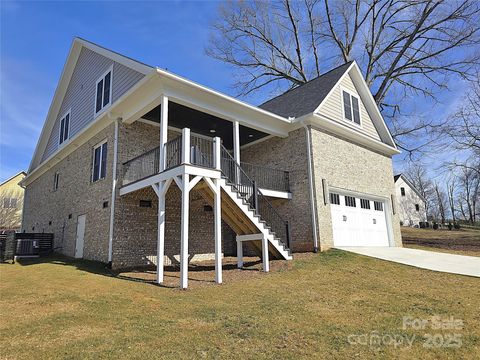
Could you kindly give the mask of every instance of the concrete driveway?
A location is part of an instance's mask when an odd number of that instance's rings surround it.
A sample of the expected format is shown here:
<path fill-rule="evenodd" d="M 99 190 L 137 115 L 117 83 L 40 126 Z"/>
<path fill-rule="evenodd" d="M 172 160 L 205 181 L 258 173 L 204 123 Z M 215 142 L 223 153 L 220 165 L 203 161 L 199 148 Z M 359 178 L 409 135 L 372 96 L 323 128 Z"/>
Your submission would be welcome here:
<path fill-rule="evenodd" d="M 363 255 L 385 260 L 435 271 L 472 276 L 476 277 L 480 277 L 480 257 L 467 256 L 444 253 L 406 248 L 394 247 L 337 247 L 339 249 Z"/>

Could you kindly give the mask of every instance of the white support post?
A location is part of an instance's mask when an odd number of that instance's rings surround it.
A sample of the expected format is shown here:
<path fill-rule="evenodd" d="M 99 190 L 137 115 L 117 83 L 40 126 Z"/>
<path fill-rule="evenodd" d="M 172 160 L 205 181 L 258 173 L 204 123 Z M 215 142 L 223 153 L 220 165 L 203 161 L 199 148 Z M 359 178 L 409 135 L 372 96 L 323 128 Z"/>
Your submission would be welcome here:
<path fill-rule="evenodd" d="M 214 140 L 213 144 L 214 148 L 213 150 L 215 162 L 214 162 L 216 171 L 217 170 L 221 170 L 221 141 L 219 137 L 215 137 Z"/>
<path fill-rule="evenodd" d="M 233 145 L 234 159 L 236 163 L 240 166 L 240 139 L 239 122 L 234 120 L 233 125 Z M 237 182 L 240 182 L 240 174 L 238 168 L 236 170 L 236 178 Z"/>
<path fill-rule="evenodd" d="M 215 186 L 214 197 L 214 215 L 215 237 L 215 279 L 216 283 L 221 284 L 222 282 L 222 244 L 221 221 L 221 191 L 219 181 L 220 180 L 216 179 L 214 181 Z"/>
<path fill-rule="evenodd" d="M 167 143 L 168 135 L 168 97 L 162 94 L 161 101 L 161 105 L 160 128 L 160 135 L 159 162 L 160 160 L 159 167 L 159 173 L 165 170 L 166 159 L 165 148 L 165 144 Z"/>
<path fill-rule="evenodd" d="M 262 251 L 263 271 L 265 272 L 269 272 L 269 259 L 268 244 L 268 240 L 264 235 L 262 238 Z"/>
<path fill-rule="evenodd" d="M 164 279 L 164 255 L 165 233 L 165 195 L 166 191 L 165 187 L 170 186 L 164 181 L 159 184 L 158 189 L 158 226 L 157 259 L 157 283 L 159 284 L 163 283 Z"/>
<path fill-rule="evenodd" d="M 191 151 L 190 146 L 190 129 L 185 127 L 182 131 L 182 163 L 185 164 L 189 164 L 190 162 L 190 155 Z"/>
<path fill-rule="evenodd" d="M 238 240 L 237 241 L 237 268 L 241 269 L 242 267 L 243 269 L 243 242 Z"/>
<path fill-rule="evenodd" d="M 188 286 L 188 244 L 189 222 L 189 175 L 184 173 L 182 183 L 181 218 L 181 235 L 180 258 L 180 287 L 185 290 Z"/>

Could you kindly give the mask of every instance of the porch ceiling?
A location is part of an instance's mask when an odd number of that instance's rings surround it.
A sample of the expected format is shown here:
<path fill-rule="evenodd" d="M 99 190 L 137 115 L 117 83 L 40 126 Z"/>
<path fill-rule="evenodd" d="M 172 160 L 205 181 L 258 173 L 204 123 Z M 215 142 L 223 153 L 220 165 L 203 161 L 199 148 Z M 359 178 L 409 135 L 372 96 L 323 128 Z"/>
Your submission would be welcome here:
<path fill-rule="evenodd" d="M 174 127 L 181 129 L 186 127 L 190 128 L 192 132 L 198 133 L 206 136 L 213 137 L 217 136 L 221 138 L 224 146 L 228 149 L 233 149 L 233 123 L 229 121 L 182 105 L 174 102 L 170 101 L 168 107 L 168 125 Z M 270 134 L 240 125 L 240 144 L 241 146 L 260 139 Z M 141 118 L 158 123 L 160 122 L 160 112 L 161 106 L 160 105 L 143 116 Z"/>

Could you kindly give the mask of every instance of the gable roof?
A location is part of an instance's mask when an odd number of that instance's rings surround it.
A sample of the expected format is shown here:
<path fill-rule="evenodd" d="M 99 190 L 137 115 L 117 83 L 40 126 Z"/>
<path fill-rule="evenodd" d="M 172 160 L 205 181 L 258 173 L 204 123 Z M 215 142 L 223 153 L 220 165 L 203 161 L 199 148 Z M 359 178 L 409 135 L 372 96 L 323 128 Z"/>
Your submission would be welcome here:
<path fill-rule="evenodd" d="M 2 186 L 15 178 L 22 175 L 25 177 L 27 174 L 23 171 L 20 172 L 12 176 L 6 180 L 1 183 L 0 182 L 0 186 Z"/>
<path fill-rule="evenodd" d="M 48 142 L 49 136 L 53 128 L 64 97 L 75 68 L 75 66 L 80 55 L 82 48 L 87 48 L 99 54 L 109 58 L 118 63 L 135 70 L 145 75 L 155 70 L 155 68 L 105 48 L 81 38 L 75 37 L 73 41 L 65 63 L 56 89 L 43 127 L 34 152 L 29 168 L 28 174 L 39 165 Z"/>
<path fill-rule="evenodd" d="M 259 107 L 285 117 L 299 117 L 314 112 L 323 101 L 345 73 L 349 69 L 354 61 L 350 61 L 331 70 L 309 81 L 286 92 L 263 103 Z"/>
<path fill-rule="evenodd" d="M 394 176 L 394 183 L 396 183 L 400 177 L 401 178 L 402 178 L 407 185 L 424 201 L 426 202 L 426 200 L 424 196 L 419 192 L 413 184 L 407 177 L 402 174 L 398 174 Z"/>

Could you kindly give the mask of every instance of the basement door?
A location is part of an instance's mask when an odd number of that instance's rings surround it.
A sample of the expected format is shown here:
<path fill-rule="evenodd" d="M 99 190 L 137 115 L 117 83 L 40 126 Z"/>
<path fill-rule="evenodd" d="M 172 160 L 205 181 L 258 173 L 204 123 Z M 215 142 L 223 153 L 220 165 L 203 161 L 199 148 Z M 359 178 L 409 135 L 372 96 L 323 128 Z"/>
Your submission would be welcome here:
<path fill-rule="evenodd" d="M 360 246 L 389 246 L 385 202 L 371 199 L 367 197 L 358 197 L 331 192 L 330 197 L 333 238 L 335 247 Z"/>
<path fill-rule="evenodd" d="M 74 257 L 77 258 L 83 258 L 84 248 L 84 239 L 85 229 L 86 219 L 86 215 L 79 215 L 77 219 L 76 243 L 75 246 L 75 253 Z"/>

